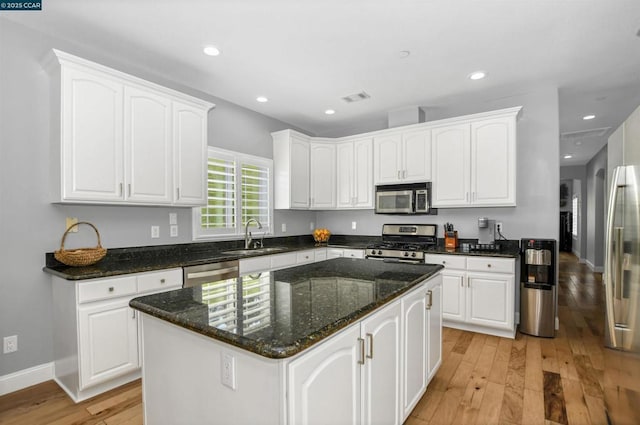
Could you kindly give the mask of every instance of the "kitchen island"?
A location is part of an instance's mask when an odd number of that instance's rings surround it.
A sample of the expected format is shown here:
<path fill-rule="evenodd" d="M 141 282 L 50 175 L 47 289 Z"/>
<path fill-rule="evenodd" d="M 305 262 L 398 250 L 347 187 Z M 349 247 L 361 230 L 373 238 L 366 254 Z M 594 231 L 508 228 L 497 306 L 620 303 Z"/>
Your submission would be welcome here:
<path fill-rule="evenodd" d="M 134 299 L 129 306 L 142 312 L 143 380 L 145 423 L 161 424 L 188 423 L 232 424 L 363 423 L 402 423 L 425 391 L 427 383 L 439 365 L 441 340 L 441 283 L 438 265 L 414 265 L 341 258 L 279 271 L 254 274 Z"/>

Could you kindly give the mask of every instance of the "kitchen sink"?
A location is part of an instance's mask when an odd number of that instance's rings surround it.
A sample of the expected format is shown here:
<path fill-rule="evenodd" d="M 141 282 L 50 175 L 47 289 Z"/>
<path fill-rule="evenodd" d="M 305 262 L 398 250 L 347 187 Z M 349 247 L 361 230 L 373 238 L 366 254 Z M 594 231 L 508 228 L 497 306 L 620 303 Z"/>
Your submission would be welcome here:
<path fill-rule="evenodd" d="M 289 248 L 283 247 L 261 247 L 263 248 L 247 249 L 239 249 L 235 250 L 223 251 L 224 254 L 241 255 L 262 254 L 278 252 L 287 250 Z"/>

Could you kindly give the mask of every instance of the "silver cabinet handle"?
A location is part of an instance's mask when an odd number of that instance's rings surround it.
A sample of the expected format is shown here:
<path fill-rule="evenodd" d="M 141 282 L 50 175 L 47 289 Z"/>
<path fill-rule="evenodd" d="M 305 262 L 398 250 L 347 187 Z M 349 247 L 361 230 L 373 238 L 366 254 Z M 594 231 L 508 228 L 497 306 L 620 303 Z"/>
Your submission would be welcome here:
<path fill-rule="evenodd" d="M 492 266 L 490 263 L 486 266 L 489 268 L 493 267 Z"/>
<path fill-rule="evenodd" d="M 109 287 L 108 290 L 110 292 L 114 292 L 114 287 Z"/>
<path fill-rule="evenodd" d="M 366 336 L 369 342 L 369 352 L 366 357 L 370 359 L 373 359 L 373 336 L 371 333 L 367 333 Z"/>
<path fill-rule="evenodd" d="M 180 187 L 176 188 L 176 199 L 179 200 L 180 198 L 180 188 L 178 188 Z"/>
<path fill-rule="evenodd" d="M 135 319 L 136 317 L 136 310 L 132 309 L 132 319 Z"/>
<path fill-rule="evenodd" d="M 160 278 L 160 283 L 163 284 L 166 282 L 166 279 L 162 278 L 161 280 Z"/>
<path fill-rule="evenodd" d="M 426 308 L 428 310 L 430 310 L 433 304 L 431 303 L 433 302 L 432 295 L 433 295 L 432 290 L 428 290 L 427 293 L 428 298 L 428 302 Z"/>
<path fill-rule="evenodd" d="M 123 185 L 122 181 L 119 185 L 119 194 L 122 195 L 123 193 Z"/>
<path fill-rule="evenodd" d="M 467 201 L 468 203 L 469 199 L 469 192 L 466 192 L 465 195 L 465 201 Z"/>
<path fill-rule="evenodd" d="M 358 363 L 362 365 L 366 364 L 365 363 L 365 340 L 362 338 L 358 338 L 358 342 L 360 346 L 360 360 L 358 360 Z"/>
<path fill-rule="evenodd" d="M 406 170 L 404 170 L 403 169 L 402 174 L 403 179 L 406 179 Z"/>
<path fill-rule="evenodd" d="M 128 186 L 128 195 L 126 196 L 130 197 L 131 195 L 131 185 L 130 183 L 126 186 Z"/>

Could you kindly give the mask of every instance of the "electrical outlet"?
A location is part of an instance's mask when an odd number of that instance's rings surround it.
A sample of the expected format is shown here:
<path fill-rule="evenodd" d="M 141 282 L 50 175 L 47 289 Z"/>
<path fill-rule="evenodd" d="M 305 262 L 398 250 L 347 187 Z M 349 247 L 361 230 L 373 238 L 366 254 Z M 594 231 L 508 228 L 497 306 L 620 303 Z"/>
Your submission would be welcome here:
<path fill-rule="evenodd" d="M 158 238 L 160 237 L 160 233 L 159 226 L 151 226 L 151 238 Z"/>
<path fill-rule="evenodd" d="M 236 389 L 235 368 L 235 359 L 232 355 L 228 354 L 222 354 L 222 367 L 221 376 L 222 384 L 234 390 Z"/>
<path fill-rule="evenodd" d="M 171 225 L 170 228 L 170 237 L 177 237 L 178 235 L 178 226 L 176 225 Z"/>
<path fill-rule="evenodd" d="M 310 222 L 309 229 L 313 231 L 315 228 L 315 224 L 314 222 Z"/>
<path fill-rule="evenodd" d="M 18 349 L 18 339 L 17 335 L 13 335 L 13 336 L 4 337 L 3 342 L 3 353 L 9 353 L 16 352 Z"/>
<path fill-rule="evenodd" d="M 281 229 L 282 233 L 286 233 L 287 229 L 286 223 L 282 223 L 281 225 Z"/>
<path fill-rule="evenodd" d="M 495 225 L 497 233 L 502 233 L 503 225 L 502 227 L 502 222 L 497 222 Z"/>
<path fill-rule="evenodd" d="M 67 229 L 78 222 L 78 218 L 74 217 L 66 217 L 65 230 Z M 70 233 L 77 233 L 78 231 L 78 226 L 75 226 L 74 228 L 70 230 Z"/>
<path fill-rule="evenodd" d="M 172 225 L 177 225 L 177 213 L 169 213 L 169 224 Z"/>
<path fill-rule="evenodd" d="M 356 230 L 357 226 L 357 222 L 355 221 L 353 221 L 351 225 L 352 230 Z"/>

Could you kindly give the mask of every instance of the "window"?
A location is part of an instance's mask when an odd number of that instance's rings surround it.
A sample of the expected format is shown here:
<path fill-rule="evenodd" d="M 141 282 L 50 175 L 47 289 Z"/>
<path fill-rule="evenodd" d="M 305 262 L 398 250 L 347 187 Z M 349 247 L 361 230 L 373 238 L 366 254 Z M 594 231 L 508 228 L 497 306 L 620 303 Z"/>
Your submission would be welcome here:
<path fill-rule="evenodd" d="M 210 239 L 244 235 L 244 224 L 249 218 L 254 218 L 262 224 L 261 232 L 268 234 L 272 233 L 272 218 L 273 214 L 272 199 L 272 160 L 214 148 L 209 148 L 208 157 L 208 199 L 207 206 L 193 209 L 193 239 Z"/>
<path fill-rule="evenodd" d="M 572 202 L 572 220 L 573 218 L 572 227 L 572 234 L 575 238 L 576 237 L 578 236 L 578 232 L 579 210 L 579 199 L 577 195 L 573 195 Z"/>

